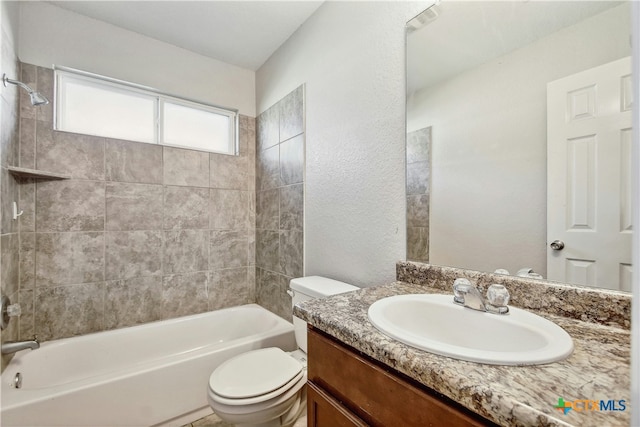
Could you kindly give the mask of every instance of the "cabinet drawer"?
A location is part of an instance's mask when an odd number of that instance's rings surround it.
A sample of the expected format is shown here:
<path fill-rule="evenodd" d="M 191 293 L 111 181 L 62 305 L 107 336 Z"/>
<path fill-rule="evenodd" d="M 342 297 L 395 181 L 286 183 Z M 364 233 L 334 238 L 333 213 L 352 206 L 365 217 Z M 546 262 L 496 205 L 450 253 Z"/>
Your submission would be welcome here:
<path fill-rule="evenodd" d="M 471 426 L 490 426 L 494 424 L 426 388 L 413 383 L 386 369 L 367 357 L 358 353 L 310 326 L 308 333 L 308 377 L 311 382 L 325 390 L 366 423 L 375 426 L 450 426 L 454 427 Z"/>

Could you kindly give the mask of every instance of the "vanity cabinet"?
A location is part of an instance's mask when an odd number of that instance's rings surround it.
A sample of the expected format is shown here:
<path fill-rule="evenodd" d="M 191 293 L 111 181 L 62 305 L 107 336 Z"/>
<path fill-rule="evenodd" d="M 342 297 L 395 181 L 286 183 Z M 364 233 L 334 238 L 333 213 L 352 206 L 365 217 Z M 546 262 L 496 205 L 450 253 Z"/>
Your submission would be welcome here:
<path fill-rule="evenodd" d="M 338 341 L 314 327 L 308 326 L 308 427 L 389 426 L 387 427 L 431 426 L 437 427 L 444 426 L 460 427 L 465 426 L 495 426 L 495 424 L 482 418 L 458 404 L 379 363 Z"/>

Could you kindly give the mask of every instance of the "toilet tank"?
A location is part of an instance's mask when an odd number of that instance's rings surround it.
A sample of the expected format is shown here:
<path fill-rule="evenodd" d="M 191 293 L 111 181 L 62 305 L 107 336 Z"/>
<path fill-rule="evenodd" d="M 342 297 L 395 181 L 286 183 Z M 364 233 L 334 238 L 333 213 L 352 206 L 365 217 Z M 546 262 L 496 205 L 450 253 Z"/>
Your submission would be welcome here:
<path fill-rule="evenodd" d="M 360 288 L 335 280 L 318 276 L 311 276 L 307 277 L 295 278 L 290 281 L 290 288 L 292 299 L 292 304 L 294 305 L 303 301 L 316 298 L 322 298 L 359 289 Z M 296 340 L 298 347 L 307 353 L 307 323 L 294 315 L 293 320 Z"/>

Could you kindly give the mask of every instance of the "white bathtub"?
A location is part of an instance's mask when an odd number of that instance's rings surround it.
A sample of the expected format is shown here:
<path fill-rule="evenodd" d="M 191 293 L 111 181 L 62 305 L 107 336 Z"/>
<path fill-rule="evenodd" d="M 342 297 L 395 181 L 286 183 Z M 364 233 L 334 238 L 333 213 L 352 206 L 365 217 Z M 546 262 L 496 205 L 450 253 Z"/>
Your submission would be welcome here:
<path fill-rule="evenodd" d="M 18 352 L 2 374 L 0 418 L 2 427 L 19 426 L 69 426 L 98 427 L 172 425 L 181 425 L 209 412 L 206 393 L 209 375 L 220 363 L 237 354 L 253 349 L 276 346 L 288 351 L 295 349 L 293 325 L 257 305 L 251 304 L 207 313 L 110 331 L 46 342 L 38 350 Z M 19 371 L 22 375 L 22 388 L 13 388 L 13 379 Z"/>

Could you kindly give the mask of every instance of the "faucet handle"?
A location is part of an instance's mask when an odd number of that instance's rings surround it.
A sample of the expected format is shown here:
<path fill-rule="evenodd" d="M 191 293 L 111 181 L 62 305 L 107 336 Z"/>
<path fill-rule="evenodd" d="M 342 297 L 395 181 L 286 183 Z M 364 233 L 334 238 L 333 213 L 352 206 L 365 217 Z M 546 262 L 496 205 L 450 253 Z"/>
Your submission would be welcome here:
<path fill-rule="evenodd" d="M 459 304 L 464 304 L 465 299 L 465 295 L 468 291 L 473 286 L 469 280 L 465 278 L 456 278 L 453 285 L 454 298 L 454 302 L 461 303 Z"/>
<path fill-rule="evenodd" d="M 493 284 L 488 287 L 487 293 L 487 301 L 491 308 L 495 309 L 499 312 L 508 312 L 508 304 L 510 299 L 510 295 L 508 291 L 505 286 L 498 284 Z"/>

